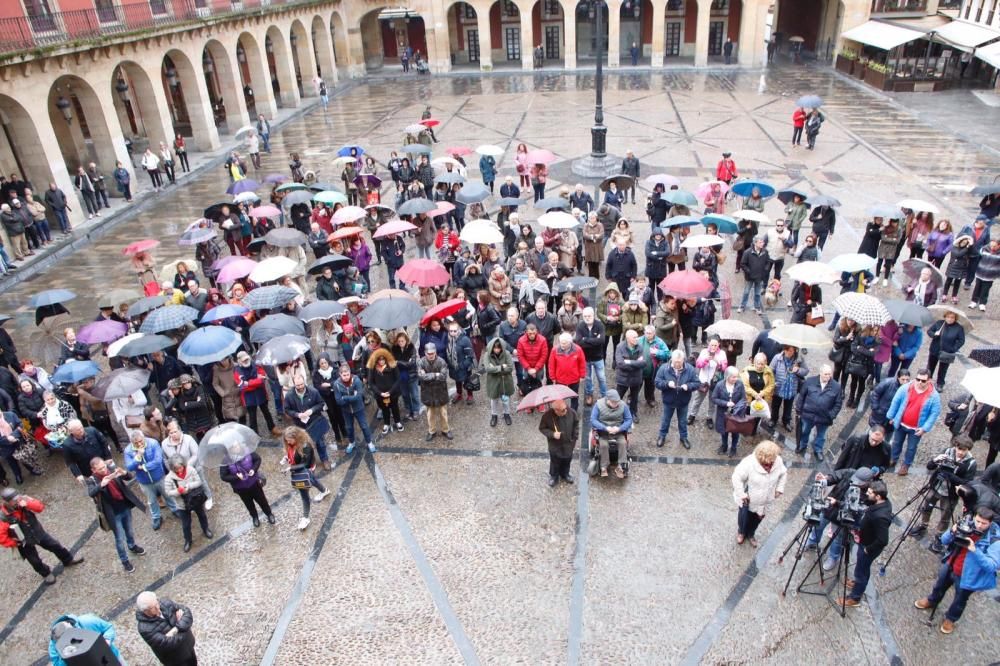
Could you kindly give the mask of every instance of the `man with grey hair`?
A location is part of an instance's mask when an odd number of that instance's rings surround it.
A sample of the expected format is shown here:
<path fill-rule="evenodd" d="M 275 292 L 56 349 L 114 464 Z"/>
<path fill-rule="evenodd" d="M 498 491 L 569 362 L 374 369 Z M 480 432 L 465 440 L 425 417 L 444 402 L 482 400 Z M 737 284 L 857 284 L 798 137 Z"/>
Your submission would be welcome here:
<path fill-rule="evenodd" d="M 701 386 L 696 370 L 686 359 L 682 351 L 674 350 L 671 354 L 670 363 L 665 364 L 658 369 L 655 379 L 655 387 L 661 391 L 664 405 L 656 446 L 663 447 L 675 411 L 677 417 L 680 442 L 685 449 L 691 449 L 688 437 L 687 410 L 693 393 L 699 390 Z"/>
<path fill-rule="evenodd" d="M 585 191 L 582 184 L 578 183 L 575 185 L 574 192 L 569 197 L 570 208 L 577 208 L 588 215 L 595 210 L 595 205 L 594 200 L 590 194 Z"/>
<path fill-rule="evenodd" d="M 576 393 L 579 387 L 579 382 L 586 376 L 587 370 L 585 357 L 581 348 L 573 342 L 573 336 L 565 332 L 558 335 L 558 344 L 550 353 L 547 367 L 548 377 L 551 382 L 565 385 Z M 571 405 L 574 410 L 578 409 L 578 397 L 574 395 L 571 401 Z"/>
<path fill-rule="evenodd" d="M 592 375 L 596 375 L 600 397 L 604 397 L 607 390 L 605 371 L 605 358 L 606 346 L 605 331 L 603 323 L 596 318 L 594 308 L 589 306 L 581 311 L 581 320 L 576 328 L 574 340 L 583 351 L 586 363 L 585 397 L 587 407 L 594 403 Z"/>
<path fill-rule="evenodd" d="M 193 615 L 189 608 L 166 598 L 160 599 L 152 591 L 143 591 L 137 596 L 136 603 L 137 608 L 136 615 L 139 633 L 162 664 L 173 666 L 196 666 L 198 662 L 195 650 L 195 637 L 192 630 L 193 624 Z"/>
<path fill-rule="evenodd" d="M 90 471 L 90 462 L 95 456 L 109 461 L 112 457 L 107 439 L 95 428 L 83 425 L 79 419 L 72 419 L 67 424 L 68 433 L 62 443 L 62 451 L 65 462 L 71 473 L 82 485 L 86 477 L 85 473 Z"/>
<path fill-rule="evenodd" d="M 796 453 L 803 454 L 806 450 L 812 430 L 816 429 L 816 436 L 813 442 L 814 458 L 816 462 L 823 462 L 823 449 L 827 430 L 840 412 L 843 402 L 843 394 L 840 384 L 833 379 L 833 368 L 828 362 L 821 366 L 818 376 L 808 377 L 803 383 L 795 400 L 794 409 L 799 418 L 801 430 L 797 437 Z"/>
<path fill-rule="evenodd" d="M 615 389 L 610 389 L 605 396 L 596 402 L 591 412 L 591 425 L 596 437 L 599 451 L 600 463 L 600 474 L 603 478 L 608 476 L 608 468 L 610 464 L 610 446 L 613 442 L 617 446 L 618 454 L 618 462 L 614 469 L 615 475 L 621 480 L 625 475 L 620 463 L 627 461 L 627 449 L 626 434 L 631 431 L 633 424 L 632 414 L 627 405 L 621 401 L 619 394 Z"/>
<path fill-rule="evenodd" d="M 618 345 L 615 351 L 616 371 L 616 390 L 623 399 L 628 391 L 628 404 L 635 422 L 639 423 L 638 406 L 639 393 L 643 382 L 643 371 L 646 364 L 646 357 L 643 349 L 639 343 L 639 335 L 635 330 L 631 329 L 625 332 L 624 338 Z"/>

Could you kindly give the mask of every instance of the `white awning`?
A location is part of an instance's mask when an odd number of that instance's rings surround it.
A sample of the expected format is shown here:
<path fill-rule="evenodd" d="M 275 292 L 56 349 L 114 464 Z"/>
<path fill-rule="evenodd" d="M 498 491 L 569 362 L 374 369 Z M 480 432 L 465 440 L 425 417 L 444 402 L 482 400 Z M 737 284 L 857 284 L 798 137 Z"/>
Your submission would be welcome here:
<path fill-rule="evenodd" d="M 995 68 L 1000 69 L 1000 43 L 996 43 L 975 51 L 974 55 Z"/>
<path fill-rule="evenodd" d="M 925 33 L 877 21 L 869 21 L 842 33 L 843 38 L 855 41 L 887 51 L 902 44 L 925 37 Z"/>
<path fill-rule="evenodd" d="M 1000 38 L 1000 31 L 981 25 L 965 21 L 956 20 L 934 31 L 934 37 L 960 47 L 971 49 L 996 39 Z"/>

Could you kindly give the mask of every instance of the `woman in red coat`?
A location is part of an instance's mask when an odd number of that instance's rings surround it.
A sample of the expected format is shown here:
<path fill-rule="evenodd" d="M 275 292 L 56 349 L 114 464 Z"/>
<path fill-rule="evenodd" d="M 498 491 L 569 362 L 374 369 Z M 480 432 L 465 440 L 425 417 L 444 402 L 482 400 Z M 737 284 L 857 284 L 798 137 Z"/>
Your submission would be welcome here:
<path fill-rule="evenodd" d="M 793 113 L 792 119 L 793 125 L 793 132 L 792 145 L 794 146 L 800 146 L 804 127 L 807 117 L 805 110 L 798 106 Z"/>

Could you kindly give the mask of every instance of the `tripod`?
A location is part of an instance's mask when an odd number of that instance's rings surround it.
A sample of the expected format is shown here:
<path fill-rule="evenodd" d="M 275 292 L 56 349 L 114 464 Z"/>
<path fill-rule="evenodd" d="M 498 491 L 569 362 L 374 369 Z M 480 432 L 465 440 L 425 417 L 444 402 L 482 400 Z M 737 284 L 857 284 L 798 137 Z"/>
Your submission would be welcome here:
<path fill-rule="evenodd" d="M 931 502 L 930 497 L 938 497 L 934 491 L 936 486 L 937 472 L 935 472 L 921 488 L 893 515 L 894 519 L 905 511 L 910 506 L 919 501 L 920 503 L 916 508 L 901 533 L 895 541 L 895 545 L 889 555 L 879 567 L 879 575 L 884 576 L 888 567 L 905 540 L 909 537 L 921 515 L 921 508 L 929 506 L 932 510 L 936 505 L 936 501 Z"/>
<path fill-rule="evenodd" d="M 846 535 L 847 531 L 843 525 L 837 525 L 830 540 L 818 553 L 816 560 L 807 571 L 798 586 L 796 591 L 806 594 L 825 596 L 829 599 L 834 587 L 828 590 L 824 589 L 826 582 L 821 562 L 833 543 Z M 838 563 L 836 576 L 833 580 L 842 580 L 842 585 L 840 598 L 846 600 L 847 590 L 847 582 L 850 570 L 851 550 L 851 544 L 844 544 L 843 553 Z M 812 591 L 803 589 L 813 572 L 818 566 L 821 591 Z M 837 607 L 842 618 L 846 615 L 846 608 L 844 603 L 836 604 L 831 598 L 831 602 Z"/>
<path fill-rule="evenodd" d="M 820 522 L 807 519 L 800 529 L 783 551 L 778 560 L 779 565 L 783 562 L 786 556 L 794 547 L 795 549 L 794 562 L 782 591 L 782 596 L 786 596 L 788 588 L 800 561 L 807 549 L 811 532 L 812 532 Z M 823 580 L 822 567 L 820 570 L 821 584 Z"/>

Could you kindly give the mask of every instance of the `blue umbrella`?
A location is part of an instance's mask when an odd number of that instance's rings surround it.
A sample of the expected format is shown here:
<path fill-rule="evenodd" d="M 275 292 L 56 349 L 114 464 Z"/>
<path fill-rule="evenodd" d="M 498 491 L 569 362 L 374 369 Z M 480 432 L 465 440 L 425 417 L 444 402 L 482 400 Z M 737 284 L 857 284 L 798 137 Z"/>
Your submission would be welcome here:
<path fill-rule="evenodd" d="M 762 198 L 768 198 L 772 196 L 776 193 L 776 188 L 768 183 L 762 181 L 748 180 L 742 180 L 732 185 L 731 190 L 735 195 L 746 197 L 750 197 L 754 188 L 758 189 Z"/>
<path fill-rule="evenodd" d="M 874 218 L 893 219 L 902 220 L 905 216 L 898 206 L 880 203 L 870 206 L 866 211 L 866 215 Z"/>
<path fill-rule="evenodd" d="M 806 95 L 801 97 L 796 101 L 796 105 L 801 108 L 816 109 L 823 105 L 823 101 L 818 95 Z"/>
<path fill-rule="evenodd" d="M 92 361 L 88 360 L 84 361 L 71 360 L 58 367 L 50 378 L 52 382 L 59 384 L 75 384 L 92 377 L 96 376 L 100 371 L 99 367 Z"/>
<path fill-rule="evenodd" d="M 699 202 L 696 196 L 691 192 L 684 190 L 669 190 L 660 197 L 673 204 L 689 207 L 694 207 L 698 206 Z"/>
<path fill-rule="evenodd" d="M 687 215 L 678 215 L 667 219 L 662 222 L 661 226 L 665 231 L 669 231 L 673 227 L 693 226 L 701 223 L 702 219 L 698 217 Z"/>
<path fill-rule="evenodd" d="M 361 146 L 357 145 L 352 145 L 348 144 L 340 148 L 336 153 L 338 157 L 347 157 L 351 155 L 351 151 L 353 148 L 356 152 L 357 156 L 359 156 L 365 153 L 365 151 Z"/>
<path fill-rule="evenodd" d="M 76 293 L 63 289 L 51 289 L 36 293 L 31 299 L 29 303 L 30 307 L 35 308 L 52 305 L 60 304 L 76 298 Z"/>
<path fill-rule="evenodd" d="M 211 309 L 201 318 L 200 322 L 205 324 L 236 316 L 240 316 L 249 312 L 248 308 L 241 305 L 231 304 L 222 304 Z"/>
<path fill-rule="evenodd" d="M 204 365 L 216 362 L 230 355 L 242 346 L 242 338 L 238 333 L 231 329 L 221 326 L 206 326 L 196 330 L 187 336 L 179 347 L 178 358 L 185 363 L 192 365 Z"/>
<path fill-rule="evenodd" d="M 456 201 L 467 204 L 480 203 L 492 195 L 488 189 L 482 182 L 470 181 L 463 186 L 456 195 Z"/>
<path fill-rule="evenodd" d="M 971 194 L 981 196 L 987 196 L 987 195 L 1000 193 L 1000 183 L 995 183 L 991 184 L 977 186 L 970 191 Z"/>
<path fill-rule="evenodd" d="M 799 196 L 806 203 L 808 199 L 808 194 L 803 190 L 795 188 L 788 188 L 778 192 L 777 198 L 783 203 L 788 204 L 795 196 Z"/>
<path fill-rule="evenodd" d="M 250 179 L 243 179 L 233 183 L 227 188 L 226 192 L 231 195 L 235 195 L 247 192 L 252 192 L 260 187 L 259 183 L 257 181 Z"/>
<path fill-rule="evenodd" d="M 720 234 L 733 234 L 738 233 L 738 223 L 736 219 L 727 215 L 717 214 L 711 214 L 702 216 L 701 223 L 707 225 L 711 223 L 715 224 Z"/>
<path fill-rule="evenodd" d="M 150 312 L 140 327 L 140 332 L 147 333 L 156 333 L 180 328 L 198 318 L 199 312 L 195 308 L 185 305 L 166 305 Z"/>

